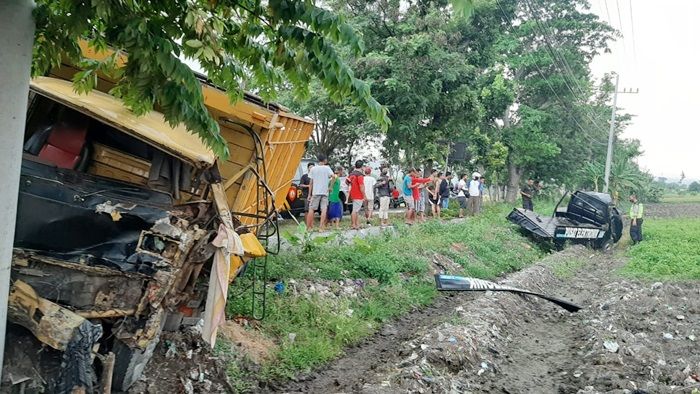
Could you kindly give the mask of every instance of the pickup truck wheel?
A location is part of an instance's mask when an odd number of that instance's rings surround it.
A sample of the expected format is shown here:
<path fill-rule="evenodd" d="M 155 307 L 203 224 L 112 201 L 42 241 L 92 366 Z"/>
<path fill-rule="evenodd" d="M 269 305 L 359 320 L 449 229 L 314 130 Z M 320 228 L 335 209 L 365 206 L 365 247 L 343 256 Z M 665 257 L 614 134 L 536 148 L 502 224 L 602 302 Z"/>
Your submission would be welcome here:
<path fill-rule="evenodd" d="M 619 212 L 615 211 L 611 216 L 610 221 L 610 231 L 613 242 L 617 242 L 622 238 L 623 224 L 622 219 Z"/>
<path fill-rule="evenodd" d="M 604 238 L 597 240 L 593 242 L 593 248 L 604 252 L 608 252 L 612 250 L 614 243 L 613 239 L 611 237 L 610 230 L 605 236 Z"/>
<path fill-rule="evenodd" d="M 554 249 L 557 251 L 561 251 L 565 248 L 566 242 L 566 240 L 556 240 L 552 243 L 554 243 Z"/>

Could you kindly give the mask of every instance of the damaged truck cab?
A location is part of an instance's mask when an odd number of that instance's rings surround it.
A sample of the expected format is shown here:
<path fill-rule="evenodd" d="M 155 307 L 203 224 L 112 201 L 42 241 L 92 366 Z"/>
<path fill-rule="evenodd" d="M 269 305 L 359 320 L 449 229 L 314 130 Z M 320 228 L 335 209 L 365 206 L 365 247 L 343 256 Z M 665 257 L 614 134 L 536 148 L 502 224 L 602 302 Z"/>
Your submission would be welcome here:
<path fill-rule="evenodd" d="M 67 77 L 57 75 L 32 79 L 22 164 L 8 320 L 29 330 L 41 343 L 63 353 L 58 375 L 47 383 L 50 392 L 71 392 L 76 387 L 92 393 L 102 384 L 124 392 L 141 375 L 156 346 L 161 332 L 202 323 L 203 338 L 212 344 L 226 304 L 226 285 L 252 259 L 267 254 L 258 239 L 262 222 L 275 219 L 275 194 L 285 195 L 313 124 L 279 110 L 246 101 L 241 108 L 219 98 L 227 96 L 213 87 L 202 85 L 210 112 L 221 122 L 222 133 L 229 143 L 232 158 L 221 162 L 201 140 L 181 126 L 172 128 L 157 111 L 138 117 L 102 88 L 83 95 L 75 92 Z M 100 380 L 93 365 L 95 358 L 100 360 Z M 291 125 L 296 127 L 291 134 L 283 131 Z"/>

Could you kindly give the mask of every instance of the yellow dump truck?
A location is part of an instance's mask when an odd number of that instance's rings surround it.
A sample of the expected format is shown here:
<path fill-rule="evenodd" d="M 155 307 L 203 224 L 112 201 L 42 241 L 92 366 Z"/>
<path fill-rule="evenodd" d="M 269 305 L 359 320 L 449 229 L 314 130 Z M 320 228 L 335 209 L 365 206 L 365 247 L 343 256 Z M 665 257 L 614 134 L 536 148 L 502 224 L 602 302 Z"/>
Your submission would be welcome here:
<path fill-rule="evenodd" d="M 26 376 L 48 392 L 72 392 L 77 387 L 86 392 L 98 392 L 100 383 L 124 392 L 141 375 L 155 348 L 162 330 L 177 330 L 188 325 L 202 324 L 203 338 L 213 345 L 218 324 L 222 322 L 228 284 L 249 261 L 255 267 L 264 268 L 267 239 L 276 233 L 276 201 L 284 202 L 314 123 L 249 94 L 233 105 L 225 93 L 202 77 L 201 83 L 207 109 L 218 122 L 231 154 L 228 160 L 219 160 L 205 144 L 182 126 L 172 127 L 155 111 L 138 118 L 108 92 L 114 82 L 102 77 L 96 89 L 87 94 L 76 94 L 69 80 L 77 70 L 67 63 L 47 76 L 32 79 L 21 175 L 9 311 L 9 321 L 30 331 L 38 341 L 53 351 L 41 353 L 48 357 L 62 356 L 58 367 L 42 369 L 38 366 L 52 363 L 26 343 L 16 346 L 8 340 L 6 372 Z M 34 372 L 28 373 L 21 360 L 32 360 Z M 252 313 L 259 316 L 264 309 L 253 300 Z M 106 57 L 83 48 L 90 58 Z M 261 297 L 265 290 L 253 289 Z"/>

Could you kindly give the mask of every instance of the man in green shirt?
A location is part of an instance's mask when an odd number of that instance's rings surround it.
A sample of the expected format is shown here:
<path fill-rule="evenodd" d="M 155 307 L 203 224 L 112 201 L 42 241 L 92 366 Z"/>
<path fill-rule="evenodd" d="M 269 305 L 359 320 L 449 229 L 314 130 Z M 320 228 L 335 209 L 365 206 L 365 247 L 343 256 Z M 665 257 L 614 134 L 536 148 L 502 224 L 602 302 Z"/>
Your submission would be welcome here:
<path fill-rule="evenodd" d="M 632 194 L 629 199 L 632 205 L 631 205 L 629 214 L 631 222 L 630 229 L 630 236 L 634 245 L 642 240 L 642 234 L 643 214 L 644 208 L 643 204 L 639 202 L 636 195 Z"/>

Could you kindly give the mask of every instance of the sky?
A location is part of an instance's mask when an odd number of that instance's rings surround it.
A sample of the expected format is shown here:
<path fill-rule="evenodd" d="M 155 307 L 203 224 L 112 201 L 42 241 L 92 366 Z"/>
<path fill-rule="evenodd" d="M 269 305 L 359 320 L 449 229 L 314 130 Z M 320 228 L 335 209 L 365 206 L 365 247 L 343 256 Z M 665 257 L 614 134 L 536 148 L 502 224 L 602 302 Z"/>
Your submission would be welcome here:
<path fill-rule="evenodd" d="M 677 180 L 682 172 L 687 176 L 686 183 L 690 180 L 700 180 L 700 135 L 695 117 L 700 113 L 700 25 L 696 22 L 700 11 L 700 0 L 589 0 L 592 6 L 591 11 L 620 31 L 624 37 L 611 45 L 612 53 L 598 56 L 592 64 L 592 71 L 597 78 L 608 72 L 614 71 L 620 74 L 620 89 L 639 89 L 639 94 L 619 94 L 618 99 L 618 108 L 625 112 L 635 115 L 631 124 L 622 136 L 640 140 L 644 154 L 638 161 L 640 166 L 655 175 Z"/>

